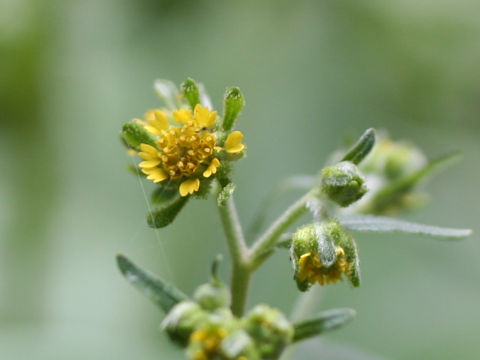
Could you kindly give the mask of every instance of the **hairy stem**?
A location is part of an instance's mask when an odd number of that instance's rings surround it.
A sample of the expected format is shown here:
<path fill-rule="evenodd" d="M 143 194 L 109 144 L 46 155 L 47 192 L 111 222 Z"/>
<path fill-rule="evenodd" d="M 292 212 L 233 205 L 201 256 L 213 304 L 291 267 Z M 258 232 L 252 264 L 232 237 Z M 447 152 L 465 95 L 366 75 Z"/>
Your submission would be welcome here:
<path fill-rule="evenodd" d="M 248 265 L 248 251 L 237 212 L 233 197 L 230 197 L 224 206 L 218 206 L 221 220 L 226 238 L 230 256 L 232 261 L 231 276 L 231 290 L 232 304 L 231 306 L 233 314 L 237 316 L 242 316 L 244 311 L 247 299 L 252 270 Z"/>

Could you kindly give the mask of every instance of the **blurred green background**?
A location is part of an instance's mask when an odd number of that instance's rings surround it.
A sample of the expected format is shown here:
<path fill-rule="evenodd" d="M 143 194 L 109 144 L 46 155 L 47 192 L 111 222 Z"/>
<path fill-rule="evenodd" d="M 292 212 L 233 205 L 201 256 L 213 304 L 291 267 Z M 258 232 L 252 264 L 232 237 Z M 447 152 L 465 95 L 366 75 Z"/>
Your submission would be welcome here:
<path fill-rule="evenodd" d="M 235 177 L 237 184 L 236 196 L 242 221 L 249 222 L 255 205 L 282 177 L 299 173 L 315 174 L 330 152 L 340 145 L 345 134 L 358 134 L 367 127 L 387 128 L 395 139 L 409 138 L 423 148 L 430 158 L 455 150 L 463 151 L 464 160 L 429 184 L 430 206 L 406 218 L 445 226 L 470 227 L 480 234 L 478 215 L 480 172 L 480 4 L 477 0 L 441 1 L 287 1 L 103 0 L 64 1 L 0 0 L 0 339 L 0 359 L 183 359 L 183 353 L 171 346 L 157 327 L 163 315 L 124 281 L 115 267 L 114 254 L 121 252 L 190 292 L 208 277 L 208 265 L 214 253 L 226 251 L 213 201 L 192 201 L 173 225 L 156 233 L 145 225 L 146 204 L 139 181 L 124 169 L 131 162 L 117 139 L 121 124 L 160 104 L 152 90 L 153 79 L 166 78 L 179 82 L 189 75 L 205 84 L 218 108 L 226 85 L 240 85 L 248 103 L 237 126 L 244 131 L 249 156 L 238 164 Z M 328 359 L 480 359 L 480 247 L 477 234 L 458 244 L 406 236 L 359 236 L 364 284 L 357 290 L 345 284 L 325 288 L 319 309 L 337 306 L 353 307 L 359 312 L 355 321 L 347 327 L 306 345 L 303 351 L 323 345 Z M 286 253 L 279 253 L 255 276 L 250 305 L 266 301 L 289 313 L 297 295 Z M 272 218 L 294 197 L 279 201 Z"/>

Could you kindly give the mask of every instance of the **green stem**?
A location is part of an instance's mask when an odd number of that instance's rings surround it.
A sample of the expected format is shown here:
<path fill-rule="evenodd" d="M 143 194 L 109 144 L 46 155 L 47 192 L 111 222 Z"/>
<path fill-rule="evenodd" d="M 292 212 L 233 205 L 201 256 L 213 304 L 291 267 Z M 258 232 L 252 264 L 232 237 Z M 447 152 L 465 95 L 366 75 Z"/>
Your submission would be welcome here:
<path fill-rule="evenodd" d="M 221 220 L 226 238 L 230 256 L 232 261 L 231 276 L 231 291 L 232 303 L 231 307 L 234 315 L 239 317 L 243 315 L 245 309 L 248 293 L 252 271 L 248 264 L 249 263 L 247 246 L 245 241 L 233 198 L 234 197 L 230 197 L 224 206 L 218 206 Z"/>
<path fill-rule="evenodd" d="M 232 301 L 231 308 L 232 312 L 235 316 L 240 317 L 244 314 L 248 297 L 249 290 L 252 273 L 251 269 L 247 267 L 236 267 L 235 264 L 232 268 L 231 279 L 231 289 Z"/>
<path fill-rule="evenodd" d="M 254 267 L 256 268 L 268 258 L 268 253 L 275 245 L 282 234 L 297 220 L 308 211 L 307 204 L 310 199 L 314 196 L 317 190 L 315 189 L 305 194 L 305 195 L 287 209 L 266 231 L 256 242 L 251 250 L 251 257 Z"/>

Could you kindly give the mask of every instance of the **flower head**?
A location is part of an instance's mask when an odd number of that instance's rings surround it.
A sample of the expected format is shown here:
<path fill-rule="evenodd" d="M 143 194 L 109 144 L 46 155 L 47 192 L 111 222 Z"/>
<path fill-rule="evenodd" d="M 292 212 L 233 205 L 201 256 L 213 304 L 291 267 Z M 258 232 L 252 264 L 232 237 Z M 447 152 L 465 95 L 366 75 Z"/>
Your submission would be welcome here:
<path fill-rule="evenodd" d="M 306 291 L 312 285 L 317 283 L 320 285 L 335 283 L 342 280 L 344 276 L 350 281 L 353 286 L 359 286 L 359 269 L 357 249 L 355 242 L 351 236 L 341 228 L 340 224 L 334 220 L 328 220 L 321 223 L 307 225 L 298 229 L 294 235 L 292 243 L 291 256 L 295 274 L 294 276 L 298 287 L 301 291 Z"/>
<path fill-rule="evenodd" d="M 177 182 L 180 195 L 185 196 L 195 193 L 200 189 L 202 179 L 213 178 L 222 164 L 223 159 L 229 154 L 237 154 L 242 152 L 246 146 L 242 142 L 243 134 L 239 131 L 230 132 L 224 141 L 219 141 L 219 137 L 224 138 L 215 132 L 217 112 L 198 104 L 192 110 L 186 109 L 175 110 L 171 113 L 161 109 L 149 110 L 145 115 L 145 120 L 137 120 L 154 139 L 154 144 L 141 143 L 138 155 L 144 160 L 138 165 L 143 173 L 147 175 L 147 179 L 152 180 L 155 184 L 166 180 Z M 173 118 L 177 125 L 170 125 L 169 117 Z"/>

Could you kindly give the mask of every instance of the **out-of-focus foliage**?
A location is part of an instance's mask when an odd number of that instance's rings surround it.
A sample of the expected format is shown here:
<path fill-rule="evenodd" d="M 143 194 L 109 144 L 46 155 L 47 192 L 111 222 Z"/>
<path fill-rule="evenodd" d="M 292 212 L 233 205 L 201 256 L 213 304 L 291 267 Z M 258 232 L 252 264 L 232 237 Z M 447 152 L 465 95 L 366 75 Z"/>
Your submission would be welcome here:
<path fill-rule="evenodd" d="M 415 221 L 462 227 L 473 226 L 478 234 L 478 170 L 480 123 L 480 41 L 480 5 L 474 0 L 381 2 L 253 1 L 87 1 L 4 0 L 0 1 L 0 166 L 0 326 L 0 357 L 8 359 L 103 359 L 107 358 L 182 359 L 182 354 L 169 345 L 157 328 L 162 317 L 129 287 L 115 270 L 114 254 L 124 251 L 189 294 L 206 277 L 203 272 L 214 249 L 224 250 L 214 207 L 198 201 L 183 212 L 176 223 L 160 233 L 145 227 L 145 215 L 149 210 L 137 178 L 124 170 L 132 160 L 118 155 L 121 147 L 117 134 L 121 124 L 158 103 L 149 87 L 153 78 L 172 78 L 178 83 L 188 75 L 205 83 L 214 99 L 222 99 L 223 84 L 239 84 L 246 99 L 241 121 L 250 153 L 236 171 L 240 216 L 246 222 L 252 219 L 247 204 L 255 203 L 282 177 L 297 173 L 313 173 L 323 165 L 339 134 L 357 134 L 366 127 L 386 128 L 394 138 L 406 138 L 419 145 L 429 156 L 457 150 L 464 154 L 464 160 L 428 185 L 433 200 L 429 208 L 415 215 Z M 474 358 L 479 354 L 480 292 L 478 281 L 480 248 L 475 236 L 462 243 L 432 243 L 393 236 L 357 236 L 362 250 L 363 287 L 353 292 L 346 286 L 329 289 L 319 310 L 334 306 L 355 307 L 357 319 L 343 331 L 327 337 L 385 358 Z M 266 301 L 286 312 L 296 295 L 295 283 L 277 281 L 291 276 L 286 253 L 281 253 L 255 277 L 251 304 Z M 353 358 L 348 350 L 343 358 Z"/>

